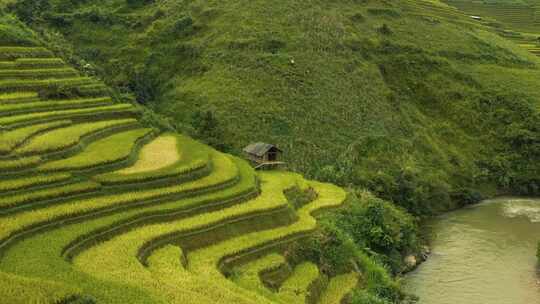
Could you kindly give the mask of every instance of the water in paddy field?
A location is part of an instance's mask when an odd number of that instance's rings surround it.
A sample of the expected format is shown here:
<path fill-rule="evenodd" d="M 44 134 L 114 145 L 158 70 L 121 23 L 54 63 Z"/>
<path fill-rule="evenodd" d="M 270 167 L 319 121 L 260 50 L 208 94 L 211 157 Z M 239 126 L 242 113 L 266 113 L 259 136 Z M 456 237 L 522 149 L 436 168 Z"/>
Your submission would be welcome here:
<path fill-rule="evenodd" d="M 406 290 L 419 296 L 419 304 L 540 304 L 540 275 L 537 264 L 536 251 L 537 244 L 540 239 L 540 199 L 498 198 L 472 207 L 449 213 L 432 221 L 428 225 L 433 231 L 432 254 L 429 259 L 416 270 L 405 277 L 404 284 Z"/>

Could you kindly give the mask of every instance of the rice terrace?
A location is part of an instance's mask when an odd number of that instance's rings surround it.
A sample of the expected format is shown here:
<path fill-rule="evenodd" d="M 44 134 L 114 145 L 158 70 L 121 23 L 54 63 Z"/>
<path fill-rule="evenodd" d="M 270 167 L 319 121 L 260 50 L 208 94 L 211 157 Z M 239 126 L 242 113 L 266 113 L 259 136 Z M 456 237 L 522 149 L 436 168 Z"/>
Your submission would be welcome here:
<path fill-rule="evenodd" d="M 256 173 L 245 161 L 216 151 L 185 136 L 160 133 L 137 122 L 138 112 L 132 105 L 114 103 L 100 84 L 81 76 L 42 47 L 1 47 L 0 51 L 3 61 L 1 89 L 2 159 L 1 200 L 2 232 L 2 284 L 0 290 L 3 303 L 73 303 L 84 300 L 85 292 L 105 303 L 154 303 L 158 302 L 191 303 L 222 301 L 229 303 L 278 302 L 303 302 L 313 288 L 329 283 L 316 266 L 308 262 L 292 266 L 280 255 L 271 252 L 309 234 L 316 226 L 315 214 L 344 204 L 345 191 L 335 186 L 305 180 L 299 175 L 283 172 Z M 312 189 L 317 194 L 314 199 L 295 209 L 290 206 L 283 192 L 294 187 L 301 191 Z M 77 99 L 41 99 L 35 91 L 52 90 L 65 84 L 81 92 Z M 274 293 L 267 289 L 263 272 L 283 277 L 283 287 Z M 326 289 L 329 303 L 344 296 L 348 290 Z M 335 279 L 347 282 L 350 290 L 357 284 L 358 277 L 352 273 Z M 227 280 L 222 273 L 239 270 L 238 279 Z M 247 284 L 262 294 L 242 290 L 243 284 Z"/>
<path fill-rule="evenodd" d="M 456 282 L 465 280 L 447 264 L 444 278 L 435 278 L 438 263 L 460 247 L 437 242 L 429 227 L 440 229 L 448 241 L 478 240 L 482 228 L 511 230 L 537 227 L 540 186 L 540 61 L 540 3 L 529 0 L 483 2 L 459 0 L 264 1 L 252 0 L 0 0 L 0 304 L 110 304 L 153 303 L 204 304 L 224 303 L 325 304 L 445 304 L 422 302 L 422 297 L 437 299 L 438 291 L 452 287 L 425 282 L 449 283 L 446 276 L 458 275 Z M 524 304 L 521 288 L 527 288 L 529 303 L 540 300 L 540 271 L 534 251 L 540 238 L 531 233 L 514 248 L 522 254 L 515 268 L 526 272 L 529 284 L 515 289 L 509 304 Z M 474 231 L 451 221 L 455 209 L 464 222 L 471 213 L 489 223 Z M 485 252 L 475 269 L 486 269 L 485 277 L 498 277 L 494 259 Z M 443 297 L 468 304 L 467 282 L 457 292 Z M 472 209 L 479 202 L 496 197 L 497 205 Z M 483 298 L 483 286 L 470 299 Z M 499 204 L 511 212 L 500 215 Z"/>

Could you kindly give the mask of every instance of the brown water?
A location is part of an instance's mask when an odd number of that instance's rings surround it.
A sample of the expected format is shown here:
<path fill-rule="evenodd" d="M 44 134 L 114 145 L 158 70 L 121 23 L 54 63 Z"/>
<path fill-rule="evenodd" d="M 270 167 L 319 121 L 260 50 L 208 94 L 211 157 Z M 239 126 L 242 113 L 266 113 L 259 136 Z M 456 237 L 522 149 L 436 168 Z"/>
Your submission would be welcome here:
<path fill-rule="evenodd" d="M 428 223 L 434 234 L 432 249 L 433 253 L 427 261 L 405 278 L 404 283 L 406 290 L 420 296 L 419 304 L 540 304 L 540 276 L 538 272 L 536 253 L 537 242 L 540 241 L 540 199 L 499 198 L 468 208 L 447 214 Z"/>

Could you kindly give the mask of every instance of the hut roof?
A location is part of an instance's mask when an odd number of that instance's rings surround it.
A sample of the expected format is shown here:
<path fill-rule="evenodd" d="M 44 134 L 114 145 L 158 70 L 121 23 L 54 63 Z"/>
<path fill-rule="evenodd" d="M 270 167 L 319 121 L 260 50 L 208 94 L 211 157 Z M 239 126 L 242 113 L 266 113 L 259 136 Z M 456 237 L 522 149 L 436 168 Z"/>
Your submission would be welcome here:
<path fill-rule="evenodd" d="M 244 148 L 243 151 L 249 154 L 255 155 L 259 157 L 261 157 L 265 154 L 271 150 L 275 150 L 281 152 L 283 152 L 281 150 L 274 145 L 266 143 L 259 142 L 257 143 L 253 143 Z"/>

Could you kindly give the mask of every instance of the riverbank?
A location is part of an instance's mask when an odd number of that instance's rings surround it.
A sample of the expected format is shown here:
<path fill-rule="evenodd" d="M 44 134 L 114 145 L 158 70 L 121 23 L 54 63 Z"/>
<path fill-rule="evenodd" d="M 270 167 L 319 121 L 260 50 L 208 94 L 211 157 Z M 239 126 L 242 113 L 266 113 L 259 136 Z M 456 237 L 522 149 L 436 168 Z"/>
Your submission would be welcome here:
<path fill-rule="evenodd" d="M 499 197 L 436 217 L 424 223 L 424 229 L 432 230 L 432 254 L 427 261 L 404 277 L 405 290 L 420 297 L 420 304 L 443 304 L 458 303 L 477 304 L 540 303 L 539 273 L 537 260 L 535 256 L 540 228 L 540 198 L 531 198 Z"/>

